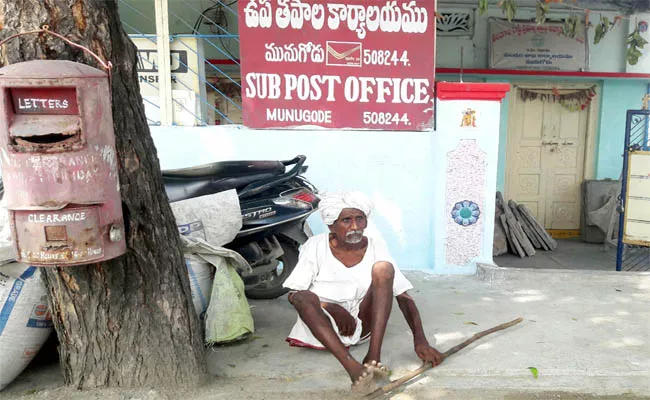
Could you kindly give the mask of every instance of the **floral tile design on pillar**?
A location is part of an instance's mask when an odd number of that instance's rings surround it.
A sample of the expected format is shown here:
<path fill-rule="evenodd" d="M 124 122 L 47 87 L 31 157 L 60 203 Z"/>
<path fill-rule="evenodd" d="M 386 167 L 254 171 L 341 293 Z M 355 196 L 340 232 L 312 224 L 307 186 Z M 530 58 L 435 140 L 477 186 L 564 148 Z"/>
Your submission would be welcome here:
<path fill-rule="evenodd" d="M 467 226 L 475 224 L 480 216 L 480 209 L 478 205 L 474 202 L 469 200 L 465 200 L 455 204 L 451 212 L 452 217 L 456 223 L 463 226 Z"/>
<path fill-rule="evenodd" d="M 475 139 L 460 140 L 457 148 L 447 154 L 446 189 L 446 209 L 449 213 L 446 222 L 446 239 L 445 244 L 446 262 L 453 265 L 464 266 L 480 255 L 483 242 L 483 235 L 484 219 L 480 214 L 485 199 L 486 171 L 486 153 L 480 149 Z"/>

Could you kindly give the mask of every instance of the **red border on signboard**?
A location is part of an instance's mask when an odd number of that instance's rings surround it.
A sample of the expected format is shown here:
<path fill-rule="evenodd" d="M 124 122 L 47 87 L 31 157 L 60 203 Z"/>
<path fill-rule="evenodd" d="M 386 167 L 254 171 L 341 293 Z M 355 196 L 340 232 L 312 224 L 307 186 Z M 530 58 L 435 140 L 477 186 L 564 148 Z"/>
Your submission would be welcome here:
<path fill-rule="evenodd" d="M 435 0 L 341 0 L 337 2 L 326 2 L 322 0 L 239 0 L 239 22 L 242 94 L 242 116 L 244 125 L 251 128 L 323 127 L 341 129 L 430 130 L 433 126 L 435 51 Z"/>

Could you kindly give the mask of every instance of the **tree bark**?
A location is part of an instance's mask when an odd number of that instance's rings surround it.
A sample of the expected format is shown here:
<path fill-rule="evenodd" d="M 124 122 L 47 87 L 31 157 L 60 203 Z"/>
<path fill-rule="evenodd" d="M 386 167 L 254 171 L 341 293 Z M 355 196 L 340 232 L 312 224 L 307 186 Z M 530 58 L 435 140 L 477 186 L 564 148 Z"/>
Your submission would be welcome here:
<path fill-rule="evenodd" d="M 112 104 L 123 208 L 127 232 L 127 254 L 111 261 L 76 267 L 42 269 L 49 295 L 54 324 L 60 343 L 60 362 L 66 384 L 82 389 L 97 387 L 151 387 L 189 385 L 198 383 L 204 376 L 205 367 L 200 326 L 192 305 L 188 278 L 174 217 L 164 191 L 157 154 L 146 120 L 137 77 L 135 48 L 122 28 L 115 0 L 0 0 L 0 38 L 49 25 L 49 29 L 87 47 L 112 63 Z M 66 59 L 98 67 L 93 58 L 52 36 L 31 34 L 14 39 L 3 46 L 0 55 L 0 63 L 4 65 L 35 59 Z"/>

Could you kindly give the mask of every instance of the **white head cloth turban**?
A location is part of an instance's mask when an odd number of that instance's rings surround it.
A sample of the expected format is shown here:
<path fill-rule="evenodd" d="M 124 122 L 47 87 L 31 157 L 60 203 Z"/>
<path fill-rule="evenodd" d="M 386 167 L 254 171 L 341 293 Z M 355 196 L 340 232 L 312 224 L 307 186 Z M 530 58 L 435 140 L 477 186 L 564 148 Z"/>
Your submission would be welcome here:
<path fill-rule="evenodd" d="M 325 194 L 319 204 L 319 208 L 324 222 L 327 225 L 332 225 L 338 218 L 342 210 L 346 208 L 353 208 L 361 211 L 368 217 L 369 217 L 373 207 L 372 202 L 366 195 L 360 192 L 345 192 L 343 193 L 339 193 Z"/>

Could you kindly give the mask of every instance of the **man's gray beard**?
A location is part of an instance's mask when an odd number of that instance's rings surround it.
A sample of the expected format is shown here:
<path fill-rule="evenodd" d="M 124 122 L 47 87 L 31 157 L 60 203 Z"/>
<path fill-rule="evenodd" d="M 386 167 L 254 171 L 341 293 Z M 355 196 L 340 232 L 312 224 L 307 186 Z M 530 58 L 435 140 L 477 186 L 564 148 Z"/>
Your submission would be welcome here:
<path fill-rule="evenodd" d="M 356 244 L 360 243 L 363 239 L 363 231 L 352 231 L 347 233 L 345 239 L 345 243 L 352 244 Z"/>

